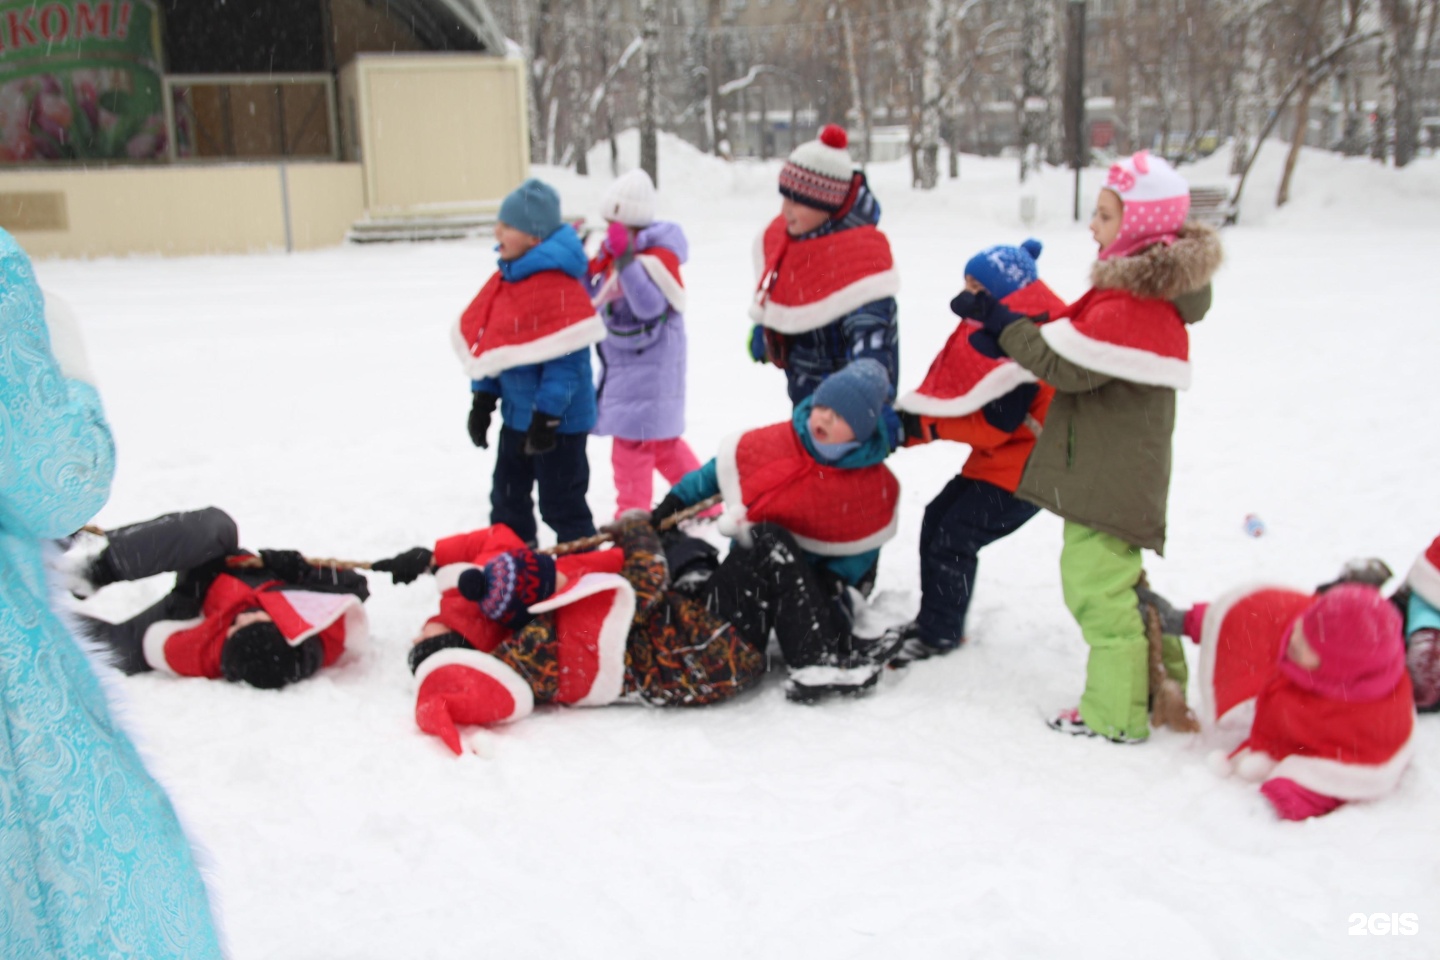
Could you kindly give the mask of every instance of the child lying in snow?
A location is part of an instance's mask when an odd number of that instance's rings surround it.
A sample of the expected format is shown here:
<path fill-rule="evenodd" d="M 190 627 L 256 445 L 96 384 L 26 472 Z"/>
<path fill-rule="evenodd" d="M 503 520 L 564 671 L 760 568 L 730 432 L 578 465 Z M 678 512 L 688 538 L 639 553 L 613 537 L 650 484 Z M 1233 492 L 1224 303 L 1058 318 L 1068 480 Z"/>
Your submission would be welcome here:
<path fill-rule="evenodd" d="M 1323 585 L 1316 594 L 1271 587 L 1242 589 L 1182 613 L 1147 591 L 1140 602 L 1160 608 L 1167 629 L 1180 630 L 1200 644 L 1201 720 L 1209 729 L 1245 738 L 1221 763 L 1223 772 L 1262 782 L 1261 790 L 1283 819 L 1299 820 L 1328 813 L 1349 800 L 1375 800 L 1393 791 L 1410 759 L 1415 710 L 1398 612 L 1372 582 L 1341 582 Z"/>
<path fill-rule="evenodd" d="M 628 514 L 612 529 L 617 548 L 552 557 L 530 551 L 512 531 L 501 525 L 443 539 L 430 551 L 420 547 L 375 565 L 403 584 L 433 566 L 441 596 L 439 611 L 426 624 L 411 650 L 408 661 L 417 678 L 416 723 L 460 754 L 459 725 L 483 725 L 518 720 L 545 702 L 589 707 L 631 701 L 656 706 L 697 706 L 728 700 L 755 681 L 764 671 L 764 652 L 745 640 L 735 627 L 691 597 L 672 588 L 665 555 L 645 513 Z"/>
<path fill-rule="evenodd" d="M 177 574 L 174 589 L 154 605 L 120 624 L 82 616 L 90 635 L 114 653 L 116 666 L 128 675 L 153 670 L 179 675 L 245 682 L 256 687 L 273 690 L 307 678 L 339 658 L 348 642 L 363 642 L 368 633 L 363 603 L 369 593 L 365 578 L 354 571 L 312 566 L 295 550 L 260 550 L 261 567 L 235 567 L 235 561 L 254 556 L 239 548 L 236 524 L 223 510 L 212 508 L 171 514 L 106 532 L 103 537 L 82 532 L 61 561 L 73 593 L 84 598 L 107 585 L 173 571 Z"/>

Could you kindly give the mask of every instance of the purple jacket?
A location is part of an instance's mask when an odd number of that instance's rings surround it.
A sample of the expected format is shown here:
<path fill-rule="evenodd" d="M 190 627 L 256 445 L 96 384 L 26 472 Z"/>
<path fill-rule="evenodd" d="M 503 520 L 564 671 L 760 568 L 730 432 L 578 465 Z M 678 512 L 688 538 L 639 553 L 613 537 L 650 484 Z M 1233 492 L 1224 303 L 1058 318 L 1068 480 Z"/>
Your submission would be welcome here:
<path fill-rule="evenodd" d="M 598 309 L 610 333 L 597 347 L 602 367 L 598 389 L 598 419 L 592 433 L 634 440 L 670 439 L 683 435 L 687 352 L 683 317 L 639 261 L 633 259 L 619 271 L 618 294 Z M 688 244 L 679 225 L 669 222 L 657 222 L 639 231 L 635 245 L 637 251 L 660 247 L 673 252 L 683 264 L 688 257 Z M 591 295 L 597 294 L 604 286 L 610 272 L 590 277 Z"/>

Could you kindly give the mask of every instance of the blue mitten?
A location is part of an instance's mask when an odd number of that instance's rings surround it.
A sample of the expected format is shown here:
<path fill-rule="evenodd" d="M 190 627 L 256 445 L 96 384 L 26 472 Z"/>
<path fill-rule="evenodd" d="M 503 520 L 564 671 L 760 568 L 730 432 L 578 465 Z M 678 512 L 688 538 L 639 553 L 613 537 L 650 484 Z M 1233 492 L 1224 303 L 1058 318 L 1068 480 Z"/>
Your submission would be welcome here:
<path fill-rule="evenodd" d="M 757 363 L 765 363 L 768 359 L 764 330 L 760 324 L 753 325 L 748 347 L 752 360 Z"/>

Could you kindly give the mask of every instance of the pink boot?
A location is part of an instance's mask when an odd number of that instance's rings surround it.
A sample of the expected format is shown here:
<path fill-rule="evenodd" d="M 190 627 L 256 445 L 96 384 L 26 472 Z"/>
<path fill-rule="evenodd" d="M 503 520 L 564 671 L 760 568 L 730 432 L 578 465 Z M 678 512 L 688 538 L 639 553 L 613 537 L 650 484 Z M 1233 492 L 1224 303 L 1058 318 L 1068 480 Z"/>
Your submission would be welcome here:
<path fill-rule="evenodd" d="M 1274 778 L 1264 782 L 1259 790 L 1271 803 L 1280 817 L 1286 820 L 1298 821 L 1327 814 L 1343 805 L 1344 801 L 1314 792 L 1287 778 Z"/>

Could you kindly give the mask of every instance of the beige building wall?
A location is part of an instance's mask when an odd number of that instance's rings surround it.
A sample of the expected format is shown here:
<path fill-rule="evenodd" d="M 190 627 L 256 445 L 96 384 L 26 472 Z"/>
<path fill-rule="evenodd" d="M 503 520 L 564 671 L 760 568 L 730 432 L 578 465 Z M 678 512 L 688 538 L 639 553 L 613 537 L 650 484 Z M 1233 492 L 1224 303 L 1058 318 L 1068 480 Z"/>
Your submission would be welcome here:
<path fill-rule="evenodd" d="M 464 54 L 428 54 L 417 56 L 361 55 L 341 72 L 342 117 L 347 124 L 347 157 L 363 161 L 367 207 L 371 217 L 416 216 L 495 211 L 503 197 L 528 175 L 528 139 L 523 63 L 517 59 Z"/>
<path fill-rule="evenodd" d="M 357 164 L 322 163 L 306 164 L 197 165 L 137 168 L 0 171 L 0 222 L 32 256 L 95 257 L 137 253 L 184 254 L 246 252 L 270 249 L 301 249 L 338 244 L 363 212 L 362 174 Z"/>

